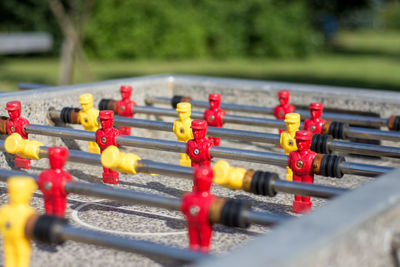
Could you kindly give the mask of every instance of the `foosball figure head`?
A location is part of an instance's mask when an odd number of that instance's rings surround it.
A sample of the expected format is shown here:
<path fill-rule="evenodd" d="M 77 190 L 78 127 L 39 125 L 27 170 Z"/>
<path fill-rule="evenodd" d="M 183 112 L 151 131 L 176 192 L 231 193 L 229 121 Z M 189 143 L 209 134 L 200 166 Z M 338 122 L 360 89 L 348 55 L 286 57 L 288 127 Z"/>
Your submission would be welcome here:
<path fill-rule="evenodd" d="M 197 192 L 201 193 L 206 192 L 210 192 L 214 175 L 213 172 L 212 168 L 208 167 L 196 167 L 194 173 L 194 183 L 193 192 Z"/>
<path fill-rule="evenodd" d="M 177 106 L 176 110 L 177 110 L 180 121 L 184 121 L 188 119 L 190 119 L 191 113 L 191 104 L 186 102 L 181 102 L 177 104 Z"/>
<path fill-rule="evenodd" d="M 284 121 L 286 124 L 287 131 L 290 133 L 293 133 L 299 130 L 300 124 L 300 114 L 296 113 L 289 113 L 285 115 L 285 119 Z"/>
<path fill-rule="evenodd" d="M 191 126 L 194 138 L 196 141 L 205 138 L 207 131 L 207 122 L 202 120 L 194 120 Z"/>
<path fill-rule="evenodd" d="M 132 92 L 132 86 L 126 85 L 122 85 L 120 88 L 120 90 L 121 96 L 123 100 L 130 99 Z"/>
<path fill-rule="evenodd" d="M 86 112 L 89 110 L 93 107 L 93 98 L 92 94 L 81 94 L 79 98 L 79 103 L 81 104 L 82 108 L 83 111 Z"/>
<path fill-rule="evenodd" d="M 209 100 L 210 108 L 213 109 L 218 109 L 220 107 L 221 101 L 221 95 L 219 94 L 209 94 Z"/>
<path fill-rule="evenodd" d="M 67 148 L 63 147 L 50 147 L 48 151 L 49 162 L 50 164 L 51 169 L 55 170 L 58 169 L 62 169 L 66 162 L 69 156 L 69 152 Z"/>
<path fill-rule="evenodd" d="M 18 205 L 22 204 L 30 206 L 29 205 L 29 203 L 32 197 L 33 193 L 37 188 L 35 181 L 32 178 L 28 177 L 13 177 L 8 179 L 8 190 L 10 202 L 11 205 Z"/>
<path fill-rule="evenodd" d="M 278 96 L 279 100 L 281 106 L 287 105 L 289 102 L 290 95 L 290 91 L 286 90 L 282 90 L 278 92 Z"/>
<path fill-rule="evenodd" d="M 310 112 L 312 119 L 320 118 L 322 116 L 323 108 L 323 104 L 321 103 L 311 103 L 310 106 Z"/>
<path fill-rule="evenodd" d="M 100 111 L 99 115 L 99 119 L 102 127 L 102 129 L 108 129 L 113 127 L 114 119 L 114 112 L 110 110 L 102 110 L 104 111 Z"/>
<path fill-rule="evenodd" d="M 9 116 L 11 120 L 14 120 L 20 117 L 21 115 L 21 102 L 19 101 L 9 101 L 11 102 L 7 102 L 6 106 L 6 110 L 8 111 Z"/>
<path fill-rule="evenodd" d="M 301 130 L 303 131 L 297 131 L 295 136 L 296 142 L 298 149 L 300 152 L 309 150 L 311 145 L 313 133 L 309 131 L 305 131 Z"/>

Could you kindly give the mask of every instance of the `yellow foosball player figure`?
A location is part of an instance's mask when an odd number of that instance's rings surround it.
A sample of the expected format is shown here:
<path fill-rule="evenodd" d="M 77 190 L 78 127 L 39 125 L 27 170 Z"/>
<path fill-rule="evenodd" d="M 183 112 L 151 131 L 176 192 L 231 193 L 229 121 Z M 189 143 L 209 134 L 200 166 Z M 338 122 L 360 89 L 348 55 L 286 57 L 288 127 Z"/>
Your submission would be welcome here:
<path fill-rule="evenodd" d="M 8 179 L 8 190 L 10 203 L 1 207 L 0 210 L 0 231 L 3 236 L 4 244 L 4 253 L 5 267 L 28 267 L 29 265 L 31 253 L 31 245 L 29 240 L 25 234 L 25 226 L 28 218 L 36 212 L 34 210 L 29 204 L 36 186 L 35 182 L 31 177 L 17 176 Z"/>
<path fill-rule="evenodd" d="M 191 103 L 182 102 L 177 104 L 177 110 L 179 118 L 178 120 L 175 120 L 173 127 L 173 131 L 176 135 L 178 139 L 179 142 L 185 142 L 185 143 L 189 140 L 194 138 L 191 127 L 192 119 L 190 118 L 191 114 Z M 191 161 L 189 156 L 185 153 L 181 153 L 180 156 L 181 156 L 180 163 L 181 166 L 186 166 L 190 167 L 191 165 Z"/>
<path fill-rule="evenodd" d="M 297 149 L 297 147 L 295 137 L 296 132 L 299 130 L 300 124 L 300 114 L 296 113 L 289 113 L 285 115 L 285 120 L 287 130 L 282 132 L 280 138 L 280 145 L 284 148 L 284 152 L 287 156 L 290 152 L 298 150 Z M 292 170 L 288 167 L 287 166 L 287 171 L 286 180 L 291 181 L 293 180 L 293 175 Z"/>
<path fill-rule="evenodd" d="M 99 124 L 97 119 L 99 114 L 99 110 L 93 108 L 93 98 L 92 94 L 87 93 L 89 94 L 84 94 L 80 95 L 79 99 L 82 109 L 78 114 L 78 119 L 80 124 L 83 125 L 84 129 L 88 131 L 97 131 L 99 128 Z M 89 142 L 88 151 L 92 153 L 100 153 L 100 149 L 96 143 L 97 142 Z"/>

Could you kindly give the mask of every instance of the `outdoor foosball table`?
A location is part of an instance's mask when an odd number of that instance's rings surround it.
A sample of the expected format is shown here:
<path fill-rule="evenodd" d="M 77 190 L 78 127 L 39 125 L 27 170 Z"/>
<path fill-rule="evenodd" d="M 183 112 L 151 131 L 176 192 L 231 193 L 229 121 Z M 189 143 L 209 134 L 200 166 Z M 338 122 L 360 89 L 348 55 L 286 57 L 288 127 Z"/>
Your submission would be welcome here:
<path fill-rule="evenodd" d="M 24 252 L 22 258 L 30 258 L 30 266 L 142 266 L 191 264 L 202 266 L 398 266 L 397 249 L 400 244 L 400 184 L 398 167 L 400 154 L 400 122 L 399 93 L 359 89 L 246 80 L 175 75 L 160 75 L 67 86 L 49 87 L 1 94 L 0 143 L 0 205 L 8 204 L 7 179 L 11 190 L 21 187 L 15 177 L 31 176 L 41 190 L 34 190 L 31 205 L 36 211 L 21 211 L 16 220 L 21 221 L 25 213 L 30 216 L 21 227 L 23 235 L 33 240 L 31 256 Z M 16 226 L 0 211 L 0 231 L 7 233 Z M 309 124 L 298 121 L 310 117 L 309 104 L 318 123 L 310 126 L 310 132 L 300 130 Z M 48 182 L 62 171 L 61 191 L 55 194 L 56 182 Z M 5 238 L 0 238 L 0 247 L 6 251 L 14 247 Z M 283 135 L 289 136 L 287 140 L 278 134 L 279 129 L 284 129 Z M 37 187 L 31 184 L 27 195 Z M 47 196 L 57 194 L 57 201 Z M 210 247 L 206 239 L 212 234 Z M 7 252 L 0 255 L 2 263 Z M 226 113 L 211 113 L 221 109 Z M 25 246 L 14 251 L 26 251 Z M 293 130 L 296 124 L 300 131 Z"/>

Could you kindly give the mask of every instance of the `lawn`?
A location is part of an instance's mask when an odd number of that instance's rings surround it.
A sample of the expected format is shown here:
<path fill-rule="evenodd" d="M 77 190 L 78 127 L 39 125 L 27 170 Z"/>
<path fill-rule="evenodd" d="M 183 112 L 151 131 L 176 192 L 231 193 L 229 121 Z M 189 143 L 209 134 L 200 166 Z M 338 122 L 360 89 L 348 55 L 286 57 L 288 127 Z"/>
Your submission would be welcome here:
<path fill-rule="evenodd" d="M 78 66 L 76 70 L 76 79 L 77 83 L 125 77 L 129 77 L 153 74 L 170 73 L 190 74 L 246 78 L 320 84 L 396 90 L 400 90 L 400 33 L 359 32 L 355 33 L 345 32 L 338 36 L 333 51 L 319 54 L 305 59 L 240 59 L 221 61 L 208 59 L 180 61 L 120 61 L 116 62 L 91 60 L 88 67 Z M 6 91 L 15 90 L 18 82 L 27 82 L 49 84 L 57 84 L 58 70 L 57 59 L 51 58 L 0 58 L 0 90 Z"/>

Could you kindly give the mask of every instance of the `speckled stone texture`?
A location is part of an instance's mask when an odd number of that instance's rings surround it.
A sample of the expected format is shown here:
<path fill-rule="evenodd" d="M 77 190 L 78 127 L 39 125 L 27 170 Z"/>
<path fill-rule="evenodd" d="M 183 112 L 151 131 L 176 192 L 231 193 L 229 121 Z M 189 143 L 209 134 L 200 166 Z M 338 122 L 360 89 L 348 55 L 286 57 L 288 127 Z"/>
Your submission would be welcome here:
<path fill-rule="evenodd" d="M 292 93 L 292 103 L 305 105 L 311 101 L 322 101 L 326 107 L 350 110 L 372 111 L 387 117 L 393 114 L 400 114 L 398 105 L 400 94 L 377 91 L 340 89 L 328 87 L 304 86 L 282 83 L 201 77 L 162 75 L 110 81 L 95 83 L 2 94 L 0 100 L 0 108 L 8 101 L 18 99 L 23 103 L 23 116 L 27 118 L 34 124 L 50 124 L 46 117 L 49 106 L 58 109 L 67 106 L 79 107 L 79 94 L 92 92 L 96 108 L 101 98 L 110 98 L 119 99 L 119 85 L 126 84 L 133 86 L 133 99 L 140 105 L 144 105 L 145 95 L 171 97 L 175 94 L 189 95 L 196 99 L 206 100 L 208 93 L 221 92 L 223 101 L 264 106 L 273 106 L 277 104 L 276 94 L 279 89 L 290 89 Z M 73 195 L 69 195 L 67 216 L 72 224 L 82 227 L 165 244 L 185 248 L 188 243 L 185 224 L 182 215 L 178 212 L 142 206 L 133 206 L 102 199 Z M 56 248 L 34 243 L 31 266 L 145 266 L 168 265 L 168 262 L 153 259 L 134 254 L 71 242 Z M 120 175 L 120 183 L 116 187 L 157 194 L 172 197 L 179 197 L 192 188 L 192 181 L 171 177 L 140 174 L 136 175 Z M 211 254 L 231 256 L 230 251 L 245 247 L 260 234 L 275 231 L 265 227 L 253 226 L 246 230 L 232 229 L 216 225 L 212 241 Z M 280 193 L 274 198 L 260 197 L 240 191 L 234 191 L 214 185 L 212 190 L 216 195 L 246 200 L 250 201 L 254 209 L 293 215 L 291 211 L 292 195 Z M 68 163 L 66 169 L 80 182 L 101 183 L 102 167 Z M 134 148 L 124 148 L 124 152 L 133 152 L 145 159 L 177 164 L 180 156 L 175 153 Z M 347 175 L 341 179 L 316 177 L 315 183 L 350 188 L 355 188 L 373 179 L 351 175 Z M 29 138 L 40 140 L 47 146 L 60 145 L 87 151 L 87 143 L 80 141 L 32 135 Z M 280 149 L 271 145 L 222 140 L 221 146 L 281 153 Z M 233 166 L 277 172 L 282 178 L 286 173 L 281 167 L 228 160 Z M 132 129 L 132 134 L 139 136 L 172 140 L 176 140 L 173 133 L 152 131 L 141 129 Z M 334 249 L 327 250 L 320 246 L 319 265 L 339 265 L 343 263 L 332 260 L 336 253 Z M 397 166 L 394 160 L 376 160 L 352 157 L 346 160 L 388 166 Z M 364 251 L 344 249 L 343 254 L 360 255 L 360 262 L 364 262 L 365 257 L 374 257 L 373 250 L 366 255 Z M 48 166 L 47 159 L 32 162 L 33 167 L 30 173 L 38 173 Z M 369 236 L 367 231 L 361 231 L 376 224 L 383 225 L 388 222 L 384 218 L 372 222 L 367 221 L 360 229 L 361 234 Z M 39 212 L 43 213 L 43 205 L 40 191 L 35 194 L 32 204 Z M 12 168 L 11 156 L 1 153 L 0 168 Z M 6 184 L 0 181 L 0 204 L 7 203 Z M 313 198 L 314 208 L 323 210 L 326 203 L 323 199 Z M 173 118 L 139 115 L 138 118 L 173 121 Z M 252 126 L 245 129 L 261 131 L 276 132 L 276 129 L 266 129 Z M 339 242 L 345 246 L 351 246 L 352 239 L 342 238 Z M 226 128 L 244 128 L 237 125 L 226 125 Z M 80 125 L 68 126 L 82 130 Z M 6 110 L 0 110 L 0 115 L 6 115 Z M 367 242 L 380 242 L 371 238 Z M 312 257 L 311 252 L 303 257 Z M 290 224 L 297 225 L 297 219 Z M 318 215 L 312 218 L 318 221 Z M 310 262 L 304 261 L 305 267 Z M 330 248 L 337 245 L 332 243 Z"/>

